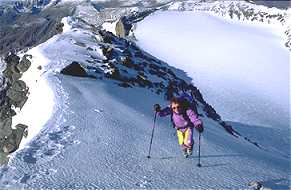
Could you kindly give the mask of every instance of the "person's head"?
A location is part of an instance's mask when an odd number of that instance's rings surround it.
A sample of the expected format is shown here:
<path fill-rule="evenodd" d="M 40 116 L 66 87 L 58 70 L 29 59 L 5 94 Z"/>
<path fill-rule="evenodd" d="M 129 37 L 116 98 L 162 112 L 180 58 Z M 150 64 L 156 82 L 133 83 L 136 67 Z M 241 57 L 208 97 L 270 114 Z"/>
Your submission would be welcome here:
<path fill-rule="evenodd" d="M 183 109 L 182 107 L 182 103 L 180 99 L 175 97 L 173 97 L 170 102 L 171 102 L 171 108 L 173 111 L 174 112 L 179 114 L 181 113 Z"/>

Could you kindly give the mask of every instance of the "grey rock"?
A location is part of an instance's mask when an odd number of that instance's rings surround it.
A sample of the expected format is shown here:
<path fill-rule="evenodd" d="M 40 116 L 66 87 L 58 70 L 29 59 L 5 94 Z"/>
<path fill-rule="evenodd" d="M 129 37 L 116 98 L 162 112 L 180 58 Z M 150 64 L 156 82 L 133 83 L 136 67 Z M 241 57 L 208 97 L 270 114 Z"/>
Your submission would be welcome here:
<path fill-rule="evenodd" d="M 58 33 L 62 33 L 63 31 L 64 24 L 63 23 L 60 23 L 56 24 L 56 30 Z"/>
<path fill-rule="evenodd" d="M 16 115 L 16 112 L 12 108 L 12 106 L 18 107 L 21 109 L 27 100 L 28 99 L 27 95 L 29 89 L 23 80 L 19 80 L 23 73 L 27 71 L 31 65 L 31 62 L 27 59 L 29 55 L 24 56 L 21 61 L 17 55 L 13 54 L 9 54 L 5 59 L 6 63 L 6 67 L 3 73 L 3 77 L 0 78 L 0 85 L 1 83 L 0 92 L 0 165 L 7 163 L 7 155 L 17 150 L 21 141 L 23 136 L 27 136 L 27 126 L 22 124 L 15 125 L 15 129 L 12 128 L 12 117 Z"/>
<path fill-rule="evenodd" d="M 118 37 L 123 38 L 126 36 L 125 25 L 124 27 L 123 18 L 122 16 L 116 24 L 116 29 L 115 27 L 116 34 Z"/>
<path fill-rule="evenodd" d="M 11 103 L 10 105 L 8 98 L 7 101 L 6 99 L 4 103 L 0 108 L 0 120 L 6 119 L 7 118 L 12 117 L 16 115 L 16 112 L 12 109 L 11 108 Z"/>
<path fill-rule="evenodd" d="M 0 138 L 5 138 L 3 137 L 8 136 L 12 134 L 12 127 L 11 129 L 12 123 L 12 118 L 7 118 L 3 120 L 0 120 Z"/>
<path fill-rule="evenodd" d="M 10 81 L 12 83 L 15 81 L 19 80 L 22 76 L 23 75 L 17 72 L 14 72 L 11 74 Z"/>
<path fill-rule="evenodd" d="M 19 124 L 14 127 L 17 128 L 13 130 L 13 137 L 15 141 L 16 148 L 19 148 L 20 143 L 23 137 L 23 136 L 27 136 L 27 132 L 28 126 L 27 126 L 23 124 Z"/>
<path fill-rule="evenodd" d="M 6 164 L 8 164 L 9 159 L 8 154 L 1 151 L 0 152 L 0 166 Z"/>
<path fill-rule="evenodd" d="M 27 126 L 22 124 L 18 124 L 16 127 L 16 129 L 13 129 L 11 134 L 8 136 L 6 136 L 3 144 L 2 151 L 5 153 L 11 153 L 18 149 L 21 141 L 25 132 L 27 128 Z"/>
<path fill-rule="evenodd" d="M 7 67 L 3 72 L 3 74 L 6 78 L 9 84 L 13 83 L 13 81 L 20 79 L 22 75 L 21 74 L 16 72 L 12 69 L 14 67 Z"/>
<path fill-rule="evenodd" d="M 20 62 L 16 67 L 18 70 L 19 71 L 22 73 L 27 71 L 31 65 L 31 62 L 27 59 L 27 55 L 25 56 L 24 56 Z"/>
<path fill-rule="evenodd" d="M 27 95 L 28 91 L 28 88 L 24 82 L 20 80 L 14 82 L 11 87 L 7 90 L 7 96 L 10 100 L 11 104 L 15 106 L 15 107 L 19 107 L 21 109 L 27 100 L 28 99 Z"/>
<path fill-rule="evenodd" d="M 4 59 L 8 66 L 14 65 L 18 64 L 20 59 L 16 54 L 12 53 L 9 55 Z"/>
<path fill-rule="evenodd" d="M 25 70 L 25 68 L 29 65 L 30 67 L 30 62 L 28 59 L 27 60 L 25 55 L 24 57 L 20 63 L 19 62 L 20 58 L 16 55 L 15 54 L 11 54 L 5 58 L 6 63 L 6 67 L 4 71 L 3 72 L 4 77 L 7 78 L 9 84 L 11 84 L 15 81 L 21 78 L 22 74 L 21 70 Z"/>
<path fill-rule="evenodd" d="M 6 79 L 2 76 L 0 74 L 0 106 L 3 105 L 3 104 L 5 100 L 7 85 Z"/>
<path fill-rule="evenodd" d="M 81 77 L 86 77 L 88 76 L 86 71 L 85 70 L 79 63 L 74 61 L 75 62 L 73 62 L 69 65 L 65 67 L 65 68 L 61 70 L 61 74 L 74 76 Z"/>

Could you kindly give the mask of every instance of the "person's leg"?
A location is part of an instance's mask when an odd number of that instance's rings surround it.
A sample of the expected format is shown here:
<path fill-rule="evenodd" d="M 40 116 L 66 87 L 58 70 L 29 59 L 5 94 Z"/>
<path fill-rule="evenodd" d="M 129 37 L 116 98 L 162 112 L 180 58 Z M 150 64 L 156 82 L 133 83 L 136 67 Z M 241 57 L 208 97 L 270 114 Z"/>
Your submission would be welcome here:
<path fill-rule="evenodd" d="M 183 152 L 183 155 L 186 156 L 187 154 L 187 147 L 185 147 L 184 143 L 185 135 L 182 131 L 178 130 L 177 131 L 178 142 L 179 144 L 180 145 Z"/>
<path fill-rule="evenodd" d="M 177 130 L 177 134 L 178 140 L 179 145 L 182 146 L 183 144 L 184 138 L 183 137 L 183 133 L 179 130 Z"/>
<path fill-rule="evenodd" d="M 185 132 L 185 134 L 184 143 L 187 148 L 187 152 L 189 156 L 190 155 L 192 154 L 193 144 L 194 144 L 193 137 L 193 128 L 190 128 L 189 126 Z"/>

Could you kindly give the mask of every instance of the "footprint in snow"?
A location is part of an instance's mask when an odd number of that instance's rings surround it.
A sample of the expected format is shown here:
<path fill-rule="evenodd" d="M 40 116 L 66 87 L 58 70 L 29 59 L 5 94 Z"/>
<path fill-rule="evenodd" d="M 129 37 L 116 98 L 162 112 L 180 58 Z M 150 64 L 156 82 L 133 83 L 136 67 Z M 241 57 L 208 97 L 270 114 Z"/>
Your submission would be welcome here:
<path fill-rule="evenodd" d="M 105 112 L 103 110 L 95 109 L 94 108 L 94 112 L 100 113 Z"/>

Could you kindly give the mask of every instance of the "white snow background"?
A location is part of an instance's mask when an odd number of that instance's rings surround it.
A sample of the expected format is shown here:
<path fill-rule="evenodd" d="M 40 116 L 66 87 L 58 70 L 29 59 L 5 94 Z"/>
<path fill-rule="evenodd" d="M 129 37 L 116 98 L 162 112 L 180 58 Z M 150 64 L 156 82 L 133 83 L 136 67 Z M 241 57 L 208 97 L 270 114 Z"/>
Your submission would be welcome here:
<path fill-rule="evenodd" d="M 64 33 L 55 36 L 46 42 L 30 50 L 34 65 L 22 79 L 29 85 L 31 93 L 29 101 L 13 122 L 22 122 L 30 126 L 28 140 L 23 142 L 20 150 L 15 153 L 8 166 L 0 170 L 0 188 L 5 189 L 102 189 L 110 188 L 138 189 L 247 189 L 247 183 L 252 180 L 262 181 L 265 186 L 275 189 L 289 189 L 289 158 L 290 154 L 286 152 L 289 147 L 288 125 L 289 121 L 289 51 L 283 47 L 282 37 L 277 33 L 278 29 L 270 26 L 246 24 L 232 21 L 201 12 L 170 12 L 166 11 L 153 14 L 137 25 L 135 34 L 138 45 L 148 52 L 171 65 L 183 70 L 193 79 L 193 83 L 199 88 L 207 101 L 226 119 L 231 121 L 243 134 L 247 134 L 264 146 L 264 150 L 260 149 L 240 138 L 236 138 L 228 134 L 213 120 L 204 117 L 205 131 L 202 137 L 202 168 L 197 168 L 197 133 L 194 134 L 195 141 L 194 154 L 189 160 L 183 158 L 169 120 L 158 118 L 154 139 L 151 159 L 146 158 L 150 139 L 153 115 L 152 104 L 159 102 L 164 106 L 168 105 L 163 98 L 145 89 L 124 89 L 117 86 L 114 82 L 58 75 L 61 68 L 74 61 L 82 62 L 90 57 L 85 48 L 92 47 L 97 58 L 104 59 L 99 46 L 92 38 L 94 34 L 85 28 L 73 28 L 73 18 L 64 18 L 65 28 Z M 76 46 L 76 42 L 83 42 L 87 47 Z M 38 65 L 42 65 L 42 71 L 36 69 Z M 42 101 L 45 96 L 46 102 Z"/>

